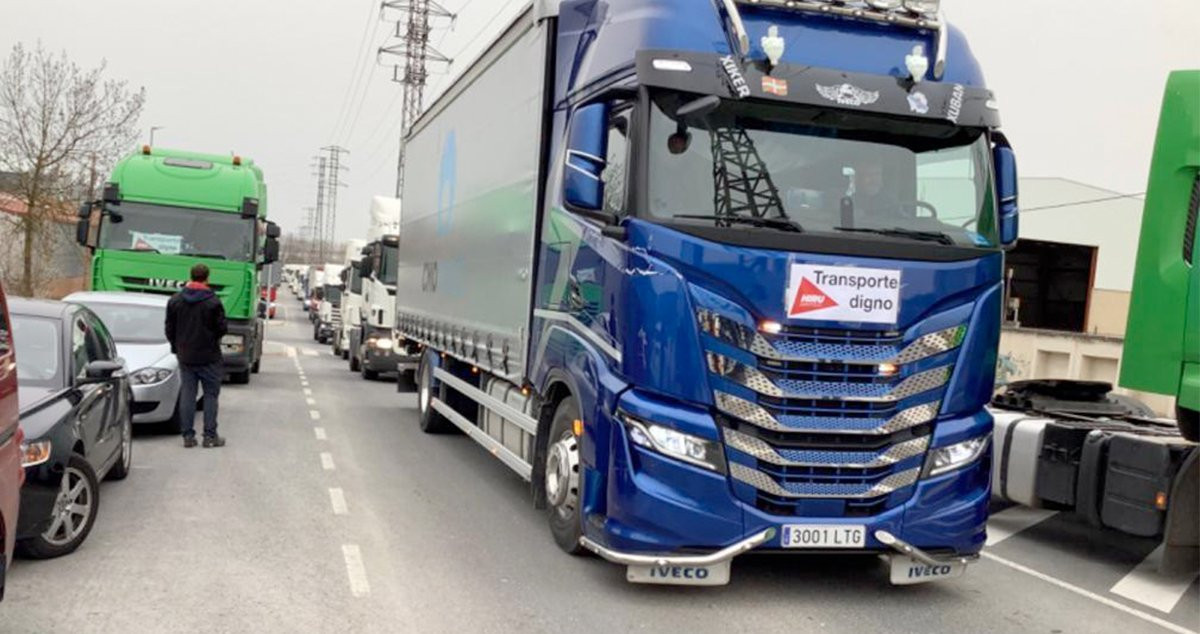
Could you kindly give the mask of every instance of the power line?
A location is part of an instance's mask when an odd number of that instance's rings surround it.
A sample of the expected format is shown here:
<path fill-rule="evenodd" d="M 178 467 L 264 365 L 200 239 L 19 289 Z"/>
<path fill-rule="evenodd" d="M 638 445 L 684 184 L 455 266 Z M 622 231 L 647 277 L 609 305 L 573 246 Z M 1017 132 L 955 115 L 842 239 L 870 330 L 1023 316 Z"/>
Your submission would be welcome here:
<path fill-rule="evenodd" d="M 375 1 L 371 0 L 366 20 L 363 24 L 359 44 L 356 50 L 354 69 L 350 75 L 350 82 L 343 96 L 342 104 L 339 109 L 339 114 L 329 135 L 331 139 L 338 131 L 347 112 L 348 106 L 351 100 L 351 95 L 355 93 L 359 81 L 363 58 L 370 55 L 370 41 L 373 41 L 373 34 L 371 40 L 367 39 L 368 34 L 375 11 Z M 376 30 L 379 24 L 376 23 Z"/>
<path fill-rule="evenodd" d="M 1145 192 L 1140 193 L 1116 195 L 1107 197 L 1093 199 L 1089 199 L 1030 208 L 1020 210 L 1021 213 L 1027 213 L 1035 211 L 1047 210 L 1091 204 L 1123 199 L 1140 197 L 1145 196 Z"/>

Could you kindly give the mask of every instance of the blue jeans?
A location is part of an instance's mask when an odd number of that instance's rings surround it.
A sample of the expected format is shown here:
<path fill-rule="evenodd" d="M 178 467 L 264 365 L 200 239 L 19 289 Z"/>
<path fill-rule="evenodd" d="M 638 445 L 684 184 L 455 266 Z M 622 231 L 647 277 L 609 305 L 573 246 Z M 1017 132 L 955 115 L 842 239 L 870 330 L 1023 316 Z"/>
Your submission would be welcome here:
<path fill-rule="evenodd" d="M 190 365 L 180 364 L 179 369 L 182 382 L 180 392 L 180 430 L 184 438 L 195 438 L 194 421 L 198 388 L 198 384 L 203 385 L 203 403 L 204 437 L 213 437 L 217 436 L 218 398 L 224 373 L 223 363 L 204 365 Z"/>

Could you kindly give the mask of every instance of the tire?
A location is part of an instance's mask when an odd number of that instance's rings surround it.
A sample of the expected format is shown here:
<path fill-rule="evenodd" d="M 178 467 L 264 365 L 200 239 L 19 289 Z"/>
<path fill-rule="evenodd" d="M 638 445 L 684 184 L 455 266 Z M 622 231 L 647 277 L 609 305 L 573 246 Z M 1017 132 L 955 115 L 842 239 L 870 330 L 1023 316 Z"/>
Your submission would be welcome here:
<path fill-rule="evenodd" d="M 341 351 L 341 355 L 340 355 L 343 360 L 348 360 L 350 357 L 350 353 L 348 349 L 342 349 Z"/>
<path fill-rule="evenodd" d="M 54 508 L 63 507 L 65 512 L 59 514 L 52 510 L 52 521 L 43 534 L 23 540 L 17 544 L 21 554 L 31 559 L 47 559 L 63 556 L 75 551 L 86 539 L 95 522 L 99 506 L 99 486 L 95 471 L 81 454 L 73 453 L 69 459 L 63 478 L 64 483 Z M 75 501 L 68 506 L 68 500 Z M 86 506 L 81 509 L 84 501 Z"/>
<path fill-rule="evenodd" d="M 106 475 L 104 480 L 114 481 L 118 481 L 126 479 L 131 471 L 132 457 L 132 416 L 130 414 L 123 423 L 120 454 L 117 461 L 110 469 Z"/>
<path fill-rule="evenodd" d="M 239 372 L 229 374 L 231 384 L 243 385 L 249 384 L 251 374 L 250 370 Z"/>
<path fill-rule="evenodd" d="M 1200 412 L 1183 407 L 1177 406 L 1176 411 L 1177 424 L 1180 434 L 1187 440 L 1191 442 L 1200 442 Z"/>
<path fill-rule="evenodd" d="M 256 374 L 260 372 L 261 361 L 261 357 L 256 359 L 253 364 L 251 368 L 251 373 Z"/>
<path fill-rule="evenodd" d="M 580 462 L 579 439 L 574 433 L 574 421 L 580 418 L 579 408 L 574 397 L 566 397 L 557 408 L 552 421 L 544 465 L 548 525 L 558 547 L 569 555 L 582 555 L 585 551 L 580 542 L 583 531 L 581 504 L 583 489 L 582 467 Z"/>
<path fill-rule="evenodd" d="M 361 375 L 364 380 L 370 381 L 374 381 L 378 380 L 379 376 L 379 372 L 368 368 L 364 364 L 361 367 Z"/>
<path fill-rule="evenodd" d="M 431 406 L 436 387 L 433 382 L 433 370 L 432 353 L 429 349 L 425 351 L 417 372 L 417 385 L 419 418 L 420 429 L 426 434 L 443 434 L 451 432 L 455 429 L 454 425 Z"/>
<path fill-rule="evenodd" d="M 406 393 L 415 392 L 417 389 L 417 379 L 415 370 L 407 370 L 399 373 L 397 379 L 397 391 L 401 393 Z"/>

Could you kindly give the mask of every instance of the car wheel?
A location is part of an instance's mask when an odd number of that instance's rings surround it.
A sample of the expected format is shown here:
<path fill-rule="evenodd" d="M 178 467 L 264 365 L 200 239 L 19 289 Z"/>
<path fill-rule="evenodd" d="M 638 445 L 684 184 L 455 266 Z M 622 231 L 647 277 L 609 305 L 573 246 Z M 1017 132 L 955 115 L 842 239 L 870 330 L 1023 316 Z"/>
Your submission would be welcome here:
<path fill-rule="evenodd" d="M 582 535 L 582 517 L 581 506 L 583 483 L 579 445 L 581 439 L 574 434 L 574 422 L 579 419 L 579 409 L 574 397 L 568 397 L 561 402 L 555 412 L 551 427 L 544 468 L 548 521 L 551 532 L 559 548 L 570 555 L 580 555 L 584 550 L 579 540 Z"/>
<path fill-rule="evenodd" d="M 417 387 L 416 382 L 416 370 L 406 370 L 399 372 L 397 379 L 397 391 L 401 393 L 407 393 L 416 391 Z"/>
<path fill-rule="evenodd" d="M 379 372 L 368 368 L 363 364 L 361 370 L 361 375 L 364 380 L 373 381 L 378 380 L 379 376 Z"/>
<path fill-rule="evenodd" d="M 127 416 L 122 426 L 121 442 L 120 447 L 120 455 L 116 463 L 109 471 L 106 476 L 105 480 L 117 481 L 125 479 L 129 474 L 131 469 L 132 455 L 132 420 L 131 416 Z"/>
<path fill-rule="evenodd" d="M 248 370 L 234 373 L 229 374 L 231 383 L 241 385 L 249 384 L 250 380 L 251 372 Z"/>
<path fill-rule="evenodd" d="M 253 364 L 250 371 L 254 374 L 258 374 L 260 371 L 261 361 L 261 357 L 256 359 Z"/>
<path fill-rule="evenodd" d="M 99 507 L 98 484 L 95 472 L 83 456 L 76 453 L 71 455 L 63 475 L 61 487 L 51 512 L 50 523 L 42 534 L 20 541 L 19 546 L 23 556 L 35 559 L 45 559 L 63 556 L 76 550 L 87 537 L 95 521 Z"/>
<path fill-rule="evenodd" d="M 455 428 L 452 423 L 432 407 L 432 402 L 434 395 L 432 351 L 426 350 L 417 373 L 418 379 L 418 396 L 419 424 L 422 431 L 429 434 L 439 434 L 451 432 Z"/>

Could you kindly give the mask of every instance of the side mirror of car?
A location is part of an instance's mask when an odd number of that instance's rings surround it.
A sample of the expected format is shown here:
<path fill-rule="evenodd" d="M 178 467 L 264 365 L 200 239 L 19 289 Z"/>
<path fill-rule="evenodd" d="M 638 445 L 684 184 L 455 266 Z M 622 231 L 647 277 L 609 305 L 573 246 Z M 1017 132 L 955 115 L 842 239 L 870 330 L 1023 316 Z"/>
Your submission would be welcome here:
<path fill-rule="evenodd" d="M 270 239 L 278 239 L 281 235 L 281 229 L 276 223 L 267 221 L 266 237 Z"/>
<path fill-rule="evenodd" d="M 124 369 L 123 363 L 117 361 L 103 360 L 96 360 L 87 364 L 84 369 L 84 376 L 75 383 L 78 385 L 104 383 L 112 380 L 116 374 Z"/>
<path fill-rule="evenodd" d="M 272 264 L 278 261 L 280 252 L 280 245 L 277 238 L 268 237 L 265 242 L 263 254 L 264 264 Z"/>
<path fill-rule="evenodd" d="M 606 166 L 607 127 L 609 115 L 609 105 L 605 103 L 596 103 L 579 107 L 574 113 L 571 120 L 563 176 L 563 197 L 567 206 L 576 212 L 600 212 L 603 207 L 604 193 L 604 184 L 601 177 Z"/>
<path fill-rule="evenodd" d="M 90 218 L 82 217 L 77 220 L 76 229 L 76 240 L 79 245 L 90 249 Z"/>

